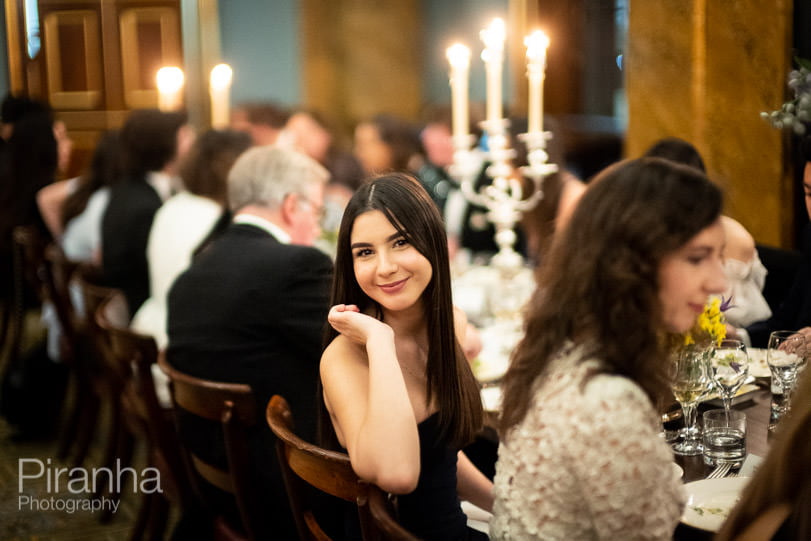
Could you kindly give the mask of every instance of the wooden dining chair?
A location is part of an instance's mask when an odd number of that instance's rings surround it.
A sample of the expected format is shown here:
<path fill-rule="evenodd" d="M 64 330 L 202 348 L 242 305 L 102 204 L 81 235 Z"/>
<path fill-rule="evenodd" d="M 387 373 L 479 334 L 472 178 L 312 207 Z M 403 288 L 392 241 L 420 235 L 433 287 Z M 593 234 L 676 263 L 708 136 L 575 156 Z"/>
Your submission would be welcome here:
<path fill-rule="evenodd" d="M 319 523 L 315 514 L 313 502 L 307 499 L 307 486 L 313 487 L 324 493 L 356 504 L 364 541 L 387 539 L 415 540 L 416 538 L 399 525 L 384 506 L 378 507 L 379 522 L 374 519 L 369 507 L 369 492 L 378 492 L 385 498 L 381 490 L 359 479 L 352 468 L 349 457 L 344 453 L 330 451 L 304 441 L 294 433 L 293 417 L 287 401 L 279 395 L 274 395 L 267 404 L 266 419 L 277 440 L 277 453 L 290 504 L 301 540 L 327 541 L 331 539 Z M 396 537 L 388 537 L 389 530 Z M 378 529 L 378 523 L 386 526 Z"/>
<path fill-rule="evenodd" d="M 380 532 L 381 538 L 390 541 L 419 541 L 417 537 L 406 530 L 398 522 L 394 514 L 394 507 L 387 493 L 375 485 L 369 485 L 369 489 L 367 497 L 369 510 L 372 520 L 376 527 Z"/>
<path fill-rule="evenodd" d="M 92 443 L 101 436 L 102 448 L 102 463 L 106 464 L 114 460 L 120 435 L 120 407 L 117 371 L 110 371 L 111 364 L 107 360 L 109 347 L 107 334 L 98 326 L 95 316 L 103 302 L 115 293 L 115 289 L 104 285 L 100 271 L 96 266 L 80 265 L 75 272 L 75 280 L 80 291 L 82 310 L 77 319 L 78 348 L 77 368 L 80 372 L 85 392 L 79 396 L 82 422 L 77 431 L 75 438 L 75 449 L 72 461 L 74 467 L 81 467 L 86 460 Z M 101 411 L 108 412 L 106 430 L 100 430 Z M 101 514 L 105 521 L 111 517 Z"/>
<path fill-rule="evenodd" d="M 39 310 L 47 299 L 43 272 L 45 247 L 48 241 L 36 226 L 16 226 L 11 233 L 13 269 L 11 295 L 7 305 L 8 315 L 3 332 L 3 341 L 0 345 L 0 361 L 5 362 L 0 368 L 2 384 L 0 397 L 3 413 L 10 425 L 14 426 L 21 437 L 49 438 L 56 433 L 68 372 L 62 364 L 52 362 L 48 354 L 46 344 L 38 330 L 39 325 L 32 325 L 33 320 L 40 318 Z"/>
<path fill-rule="evenodd" d="M 180 446 L 192 470 L 202 479 L 221 490 L 234 496 L 242 524 L 233 524 L 218 508 L 217 503 L 210 500 L 194 478 L 195 491 L 214 516 L 215 539 L 248 539 L 253 540 L 273 538 L 268 526 L 263 520 L 258 490 L 254 481 L 255 473 L 251 471 L 251 457 L 248 434 L 258 423 L 258 419 L 254 394 L 249 385 L 219 382 L 197 378 L 174 369 L 162 355 L 158 362 L 162 370 L 169 376 L 171 397 L 176 410 L 181 410 L 200 418 L 220 423 L 227 457 L 227 468 L 219 467 L 204 460 L 181 439 Z"/>
<path fill-rule="evenodd" d="M 96 321 L 101 330 L 108 335 L 110 371 L 115 371 L 119 379 L 121 423 L 130 436 L 119 438 L 118 458 L 131 456 L 132 449 L 125 447 L 137 439 L 146 442 L 148 466 L 157 468 L 160 473 L 161 492 L 144 493 L 132 534 L 130 539 L 142 539 L 145 533 L 148 539 L 162 538 L 166 527 L 170 504 L 176 506 L 182 513 L 192 508 L 194 501 L 189 472 L 181 454 L 179 443 L 172 419 L 172 411 L 160 406 L 151 368 L 158 363 L 158 348 L 153 337 L 136 333 L 128 328 L 130 318 L 123 292 L 117 290 L 103 301 L 96 314 Z"/>
<path fill-rule="evenodd" d="M 58 244 L 50 243 L 46 248 L 44 253 L 43 278 L 45 289 L 45 295 L 52 303 L 59 327 L 59 346 L 60 361 L 69 369 L 66 395 L 73 398 L 64 402 L 63 421 L 59 437 L 57 457 L 63 459 L 67 457 L 82 419 L 82 396 L 90 390 L 85 378 L 85 372 L 82 368 L 81 349 L 78 328 L 79 320 L 71 291 L 71 282 L 79 264 L 68 259 Z"/>

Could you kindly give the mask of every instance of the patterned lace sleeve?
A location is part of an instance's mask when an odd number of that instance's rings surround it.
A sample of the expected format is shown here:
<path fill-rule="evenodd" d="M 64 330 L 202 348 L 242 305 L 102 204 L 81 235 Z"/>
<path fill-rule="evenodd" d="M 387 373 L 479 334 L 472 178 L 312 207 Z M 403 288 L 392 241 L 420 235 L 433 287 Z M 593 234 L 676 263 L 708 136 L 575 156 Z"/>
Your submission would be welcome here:
<path fill-rule="evenodd" d="M 585 390 L 585 407 L 572 412 L 575 432 L 570 449 L 574 473 L 584 497 L 583 506 L 591 517 L 593 528 L 599 539 L 670 539 L 682 513 L 684 493 L 681 483 L 673 472 L 671 451 L 659 436 L 655 412 L 640 388 L 624 378 L 613 376 L 598 376 L 588 383 Z"/>

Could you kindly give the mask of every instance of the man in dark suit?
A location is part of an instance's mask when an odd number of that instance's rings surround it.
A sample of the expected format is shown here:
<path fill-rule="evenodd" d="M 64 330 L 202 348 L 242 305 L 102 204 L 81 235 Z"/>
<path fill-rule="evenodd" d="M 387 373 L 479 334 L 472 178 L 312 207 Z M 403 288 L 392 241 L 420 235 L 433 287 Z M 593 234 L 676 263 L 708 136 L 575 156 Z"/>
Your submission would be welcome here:
<path fill-rule="evenodd" d="M 806 336 L 806 340 L 811 340 L 811 223 L 805 228 L 803 243 L 803 258 L 792 285 L 786 297 L 769 319 L 751 324 L 745 329 L 753 347 L 767 347 L 770 333 L 777 330 L 801 330 Z M 802 184 L 807 212 L 811 219 L 811 136 L 806 136 L 802 143 L 802 151 L 804 163 Z M 739 328 L 736 332 L 740 335 L 744 334 Z"/>
<path fill-rule="evenodd" d="M 302 154 L 275 145 L 250 148 L 235 163 L 228 177 L 229 199 L 235 218 L 223 234 L 202 250 L 188 270 L 177 278 L 168 296 L 168 362 L 180 371 L 206 379 L 250 384 L 256 396 L 258 412 L 263 413 L 272 394 L 285 396 L 294 414 L 297 433 L 306 440 L 314 442 L 318 405 L 317 385 L 322 333 L 327 317 L 332 263 L 327 256 L 311 246 L 320 233 L 319 220 L 328 173 L 318 163 Z M 272 434 L 264 421 L 252 438 L 253 464 L 261 483 L 262 503 L 278 539 L 294 539 L 296 535 L 274 451 Z M 180 418 L 181 439 L 214 464 L 225 464 L 223 447 L 214 439 L 212 427 L 187 415 Z"/>

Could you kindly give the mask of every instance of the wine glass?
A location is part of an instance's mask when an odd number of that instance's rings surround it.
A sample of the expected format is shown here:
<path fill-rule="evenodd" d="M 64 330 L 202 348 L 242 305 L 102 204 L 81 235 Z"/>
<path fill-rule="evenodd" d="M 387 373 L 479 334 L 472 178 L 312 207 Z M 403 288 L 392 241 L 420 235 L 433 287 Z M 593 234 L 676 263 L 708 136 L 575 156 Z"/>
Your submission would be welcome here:
<path fill-rule="evenodd" d="M 795 331 L 775 331 L 770 334 L 767 350 L 767 363 L 774 378 L 783 390 L 786 410 L 790 409 L 792 391 L 796 382 L 798 371 L 804 366 L 806 359 L 807 345 L 805 336 Z"/>
<path fill-rule="evenodd" d="M 676 399 L 682 407 L 686 430 L 684 439 L 673 445 L 674 453 L 682 455 L 697 455 L 703 453 L 703 447 L 696 424 L 696 408 L 698 403 L 709 391 L 712 387 L 712 379 L 707 350 L 691 347 L 679 352 L 673 364 L 673 372 L 671 382 L 671 388 Z"/>
<path fill-rule="evenodd" d="M 745 344 L 741 340 L 731 339 L 724 339 L 712 349 L 711 364 L 713 381 L 721 397 L 726 415 L 728 419 L 732 399 L 743 384 L 748 375 L 749 360 Z"/>

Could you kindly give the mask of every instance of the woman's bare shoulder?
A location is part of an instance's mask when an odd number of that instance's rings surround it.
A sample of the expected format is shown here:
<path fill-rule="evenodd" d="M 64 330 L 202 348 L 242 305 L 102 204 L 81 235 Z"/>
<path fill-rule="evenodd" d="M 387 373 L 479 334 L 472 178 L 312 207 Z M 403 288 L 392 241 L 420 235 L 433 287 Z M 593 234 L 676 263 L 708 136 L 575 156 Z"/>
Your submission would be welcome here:
<path fill-rule="evenodd" d="M 364 348 L 354 343 L 343 335 L 339 335 L 325 348 L 321 358 L 321 370 L 322 376 L 325 371 L 339 370 L 343 370 L 355 368 L 368 367 L 368 359 Z"/>

